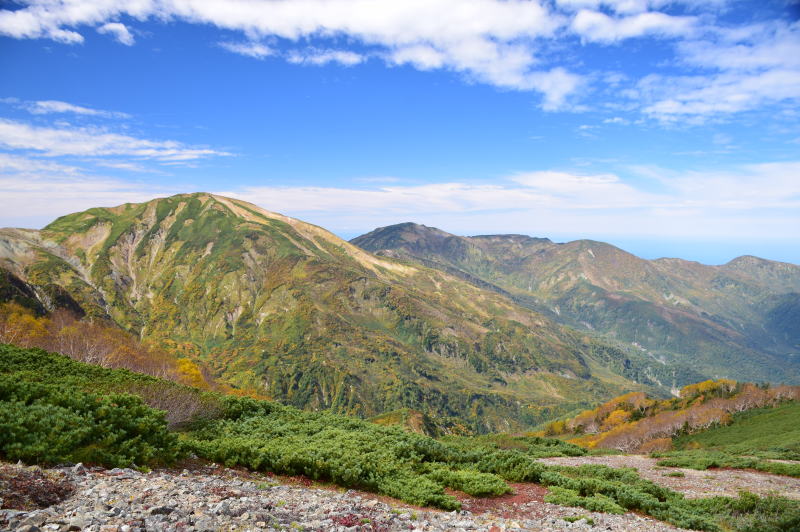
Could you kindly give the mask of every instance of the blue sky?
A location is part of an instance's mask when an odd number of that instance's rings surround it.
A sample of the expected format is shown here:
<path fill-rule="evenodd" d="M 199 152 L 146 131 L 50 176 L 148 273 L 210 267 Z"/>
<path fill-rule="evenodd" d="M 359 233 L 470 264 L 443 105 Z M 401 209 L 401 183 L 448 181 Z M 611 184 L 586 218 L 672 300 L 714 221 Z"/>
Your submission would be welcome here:
<path fill-rule="evenodd" d="M 608 241 L 647 258 L 675 256 L 717 264 L 746 253 L 800 264 L 800 26 L 796 1 L 709 1 L 613 0 L 498 1 L 494 0 L 311 0 L 271 1 L 132 0 L 126 1 L 34 0 L 1 4 L 0 18 L 0 226 L 40 227 L 57 216 L 87 208 L 200 190 L 231 195 L 325 227 L 346 238 L 392 223 L 415 221 L 460 234 L 522 233 L 562 240 L 589 238 Z"/>

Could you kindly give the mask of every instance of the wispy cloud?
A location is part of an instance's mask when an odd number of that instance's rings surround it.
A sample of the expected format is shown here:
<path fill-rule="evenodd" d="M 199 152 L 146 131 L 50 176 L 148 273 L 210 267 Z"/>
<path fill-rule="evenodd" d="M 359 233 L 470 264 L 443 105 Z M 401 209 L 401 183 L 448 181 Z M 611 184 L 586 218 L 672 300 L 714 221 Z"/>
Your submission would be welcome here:
<path fill-rule="evenodd" d="M 759 108 L 765 105 L 783 101 L 800 99 L 800 70 L 773 69 L 768 71 L 753 74 L 728 72 L 711 76 L 666 76 L 652 75 L 645 78 L 639 83 L 640 94 L 651 103 L 643 108 L 643 113 L 665 121 L 674 121 L 689 117 L 693 117 L 702 121 L 709 119 L 722 118 L 730 114 Z"/>
<path fill-rule="evenodd" d="M 270 56 L 275 55 L 275 51 L 269 47 L 257 42 L 219 42 L 219 46 L 233 53 L 257 59 L 263 59 Z"/>
<path fill-rule="evenodd" d="M 3 208 L 0 214 L 0 226 L 14 225 L 21 226 L 42 225 L 61 215 L 98 206 L 111 206 L 126 202 L 147 201 L 155 196 L 172 194 L 180 191 L 165 187 L 128 181 L 101 175 L 94 175 L 77 166 L 62 164 L 54 161 L 4 153 L 0 153 L 0 195 L 3 199 Z"/>
<path fill-rule="evenodd" d="M 30 101 L 24 101 L 12 100 L 20 107 L 25 109 L 33 114 L 72 114 L 110 118 L 130 118 L 130 115 L 122 112 L 100 110 L 72 104 L 66 102 L 54 100 Z"/>
<path fill-rule="evenodd" d="M 287 60 L 292 63 L 299 64 L 308 64 L 320 66 L 330 63 L 337 63 L 346 66 L 354 66 L 366 60 L 364 55 L 345 50 L 322 50 L 313 49 L 301 52 L 296 51 L 289 54 Z"/>
<path fill-rule="evenodd" d="M 8 174 L 11 173 L 24 176 L 35 175 L 40 175 L 46 173 L 53 175 L 70 176 L 74 175 L 80 172 L 79 168 L 47 160 L 36 159 L 5 153 L 0 153 L 0 173 Z"/>
<path fill-rule="evenodd" d="M 151 159 L 163 162 L 186 162 L 210 157 L 231 155 L 230 153 L 205 147 L 189 146 L 173 140 L 153 140 L 140 138 L 109 132 L 103 129 L 87 127 L 42 127 L 7 119 L 0 119 L 0 145 L 13 150 L 31 150 L 47 156 L 71 156 L 92 157 L 124 155 L 144 159 Z"/>
<path fill-rule="evenodd" d="M 716 119 L 735 113 L 757 109 L 782 102 L 796 102 L 800 100 L 800 25 L 775 22 L 742 28 L 715 28 L 703 39 L 686 41 L 678 44 L 679 59 L 690 68 L 708 71 L 702 74 L 684 75 L 667 75 L 651 74 L 640 80 L 630 95 L 644 103 L 643 113 L 664 121 L 677 121 L 687 117 L 701 122 L 710 119 Z"/>
<path fill-rule="evenodd" d="M 800 224 L 800 182 L 793 177 L 800 174 L 800 162 L 748 165 L 726 172 L 697 171 L 678 173 L 658 168 L 638 168 L 634 173 L 647 175 L 645 182 L 659 182 L 658 193 L 642 186 L 643 180 L 625 179 L 615 174 L 583 174 L 560 171 L 539 171 L 516 174 L 497 184 L 482 184 L 451 182 L 410 186 L 388 185 L 369 188 L 309 187 L 252 187 L 221 191 L 220 193 L 245 199 L 269 209 L 306 219 L 336 230 L 366 230 L 376 226 L 410 220 L 435 223 L 463 231 L 523 231 L 535 234 L 557 234 L 567 232 L 588 235 L 618 235 L 629 236 L 656 235 L 679 238 L 696 237 L 735 238 L 737 234 L 752 236 L 767 234 L 776 238 L 797 238 L 793 228 Z"/>

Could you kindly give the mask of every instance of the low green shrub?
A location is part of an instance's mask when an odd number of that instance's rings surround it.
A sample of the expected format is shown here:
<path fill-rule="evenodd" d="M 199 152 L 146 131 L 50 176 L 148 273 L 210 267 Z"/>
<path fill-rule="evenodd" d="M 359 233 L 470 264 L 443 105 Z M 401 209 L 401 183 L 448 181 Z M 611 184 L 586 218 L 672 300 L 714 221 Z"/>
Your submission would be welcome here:
<path fill-rule="evenodd" d="M 563 520 L 572 523 L 583 520 L 584 521 L 591 526 L 595 526 L 595 522 L 592 518 L 582 515 L 577 516 L 570 516 L 562 517 Z"/>
<path fill-rule="evenodd" d="M 483 473 L 472 470 L 455 470 L 441 466 L 434 466 L 426 476 L 441 484 L 450 488 L 461 491 L 473 496 L 479 497 L 503 495 L 512 491 L 506 482 L 496 475 L 488 473 Z"/>
<path fill-rule="evenodd" d="M 147 407 L 138 397 L 121 394 L 101 396 L 84 392 L 72 386 L 29 382 L 7 375 L 0 375 L 0 455 L 9 460 L 20 460 L 29 463 L 85 462 L 117 467 L 173 462 L 178 456 L 177 437 L 168 431 L 164 413 Z"/>
<path fill-rule="evenodd" d="M 735 530 L 741 532 L 791 532 L 800 530 L 800 504 L 796 501 L 785 498 L 772 496 L 760 497 L 748 492 L 741 492 L 739 498 L 719 497 L 687 501 L 688 505 L 696 511 L 715 516 L 718 523 L 726 530 Z"/>
<path fill-rule="evenodd" d="M 699 470 L 724 467 L 744 469 L 753 469 L 770 473 L 795 477 L 800 477 L 800 464 L 778 462 L 747 456 L 738 456 L 720 451 L 694 450 L 686 450 L 684 451 L 673 451 L 651 454 L 656 458 L 662 458 L 656 464 L 667 467 L 681 467 Z"/>
<path fill-rule="evenodd" d="M 0 455 L 6 459 L 45 463 L 69 461 L 93 462 L 111 466 L 145 465 L 174 460 L 182 450 L 216 462 L 293 475 L 301 475 L 384 494 L 413 504 L 453 510 L 460 507 L 458 500 L 444 491 L 448 487 L 476 496 L 500 495 L 511 490 L 506 482 L 536 482 L 550 487 L 546 501 L 606 512 L 636 511 L 684 528 L 713 531 L 728 530 L 797 530 L 800 503 L 786 499 L 753 497 L 686 500 L 683 495 L 641 478 L 634 469 L 617 469 L 596 465 L 574 467 L 546 465 L 536 460 L 541 456 L 567 456 L 585 454 L 583 449 L 555 440 L 504 435 L 435 439 L 405 430 L 323 412 L 306 412 L 272 402 L 197 392 L 198 399 L 211 407 L 193 418 L 179 445 L 175 434 L 168 431 L 163 412 L 148 407 L 141 398 L 116 392 L 150 390 L 179 385 L 121 370 L 110 370 L 79 363 L 52 353 L 0 345 Z M 691 458 L 698 463 L 720 463 L 725 454 Z M 194 392 L 185 386 L 179 390 L 181 403 Z M 688 454 L 675 454 L 664 459 L 687 459 Z M 93 385 L 100 391 L 86 391 Z"/>
<path fill-rule="evenodd" d="M 621 514 L 625 513 L 625 509 L 618 505 L 610 498 L 600 494 L 596 494 L 591 496 L 582 496 L 570 489 L 557 487 L 551 487 L 548 494 L 543 498 L 547 502 L 567 506 L 576 506 L 585 508 L 592 511 L 616 514 Z"/>

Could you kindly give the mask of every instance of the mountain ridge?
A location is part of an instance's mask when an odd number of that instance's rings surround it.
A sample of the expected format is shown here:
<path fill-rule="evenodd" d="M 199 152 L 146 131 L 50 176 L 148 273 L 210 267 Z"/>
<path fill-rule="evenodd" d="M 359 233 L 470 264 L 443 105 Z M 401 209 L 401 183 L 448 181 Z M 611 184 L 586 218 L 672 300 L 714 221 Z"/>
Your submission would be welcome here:
<path fill-rule="evenodd" d="M 711 266 L 673 257 L 647 261 L 607 243 L 587 239 L 561 243 L 522 235 L 485 235 L 463 237 L 418 224 L 407 223 L 383 227 L 350 240 L 375 253 L 463 273 L 464 280 L 474 277 L 510 294 L 515 301 L 570 326 L 647 350 L 656 358 L 686 366 L 699 364 L 700 374 L 689 372 L 677 381 L 686 385 L 701 376 L 706 378 L 730 376 L 753 380 L 777 380 L 788 376 L 792 382 L 797 382 L 800 347 L 795 329 L 783 322 L 797 312 L 795 295 L 800 291 L 800 266 L 743 255 L 723 265 Z M 736 374 L 739 365 L 745 368 Z"/>

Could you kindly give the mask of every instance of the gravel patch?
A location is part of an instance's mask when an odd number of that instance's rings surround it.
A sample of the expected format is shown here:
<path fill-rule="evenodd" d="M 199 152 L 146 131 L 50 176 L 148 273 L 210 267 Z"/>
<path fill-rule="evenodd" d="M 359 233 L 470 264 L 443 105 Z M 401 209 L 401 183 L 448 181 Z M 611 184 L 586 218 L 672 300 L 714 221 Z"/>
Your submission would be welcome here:
<path fill-rule="evenodd" d="M 657 466 L 657 459 L 639 455 L 609 455 L 604 456 L 558 457 L 540 459 L 543 463 L 573 466 L 587 464 L 600 464 L 612 467 L 631 467 L 637 469 L 641 477 L 658 484 L 683 493 L 688 498 L 700 498 L 718 496 L 737 496 L 741 489 L 760 495 L 777 495 L 800 500 L 800 479 L 791 477 L 749 470 L 733 469 L 727 468 L 702 470 Z M 666 476 L 676 472 L 683 472 L 683 477 Z"/>
<path fill-rule="evenodd" d="M 156 471 L 144 474 L 130 469 L 114 469 L 86 468 L 78 466 L 43 470 L 47 475 L 71 486 L 73 491 L 67 499 L 44 509 L 24 510 L 0 509 L 0 528 L 25 532 L 64 531 L 126 532 L 143 531 L 243 531 L 292 530 L 325 531 L 475 531 L 496 532 L 520 530 L 555 531 L 565 530 L 666 532 L 680 530 L 658 521 L 633 514 L 617 515 L 595 513 L 541 502 L 543 488 L 535 485 L 514 485 L 517 493 L 492 500 L 459 497 L 464 503 L 464 511 L 448 512 L 413 507 L 386 498 L 349 490 L 308 487 L 273 477 L 217 467 L 178 471 Z M 592 519 L 594 526 L 585 518 L 570 523 L 563 518 L 580 516 Z"/>

